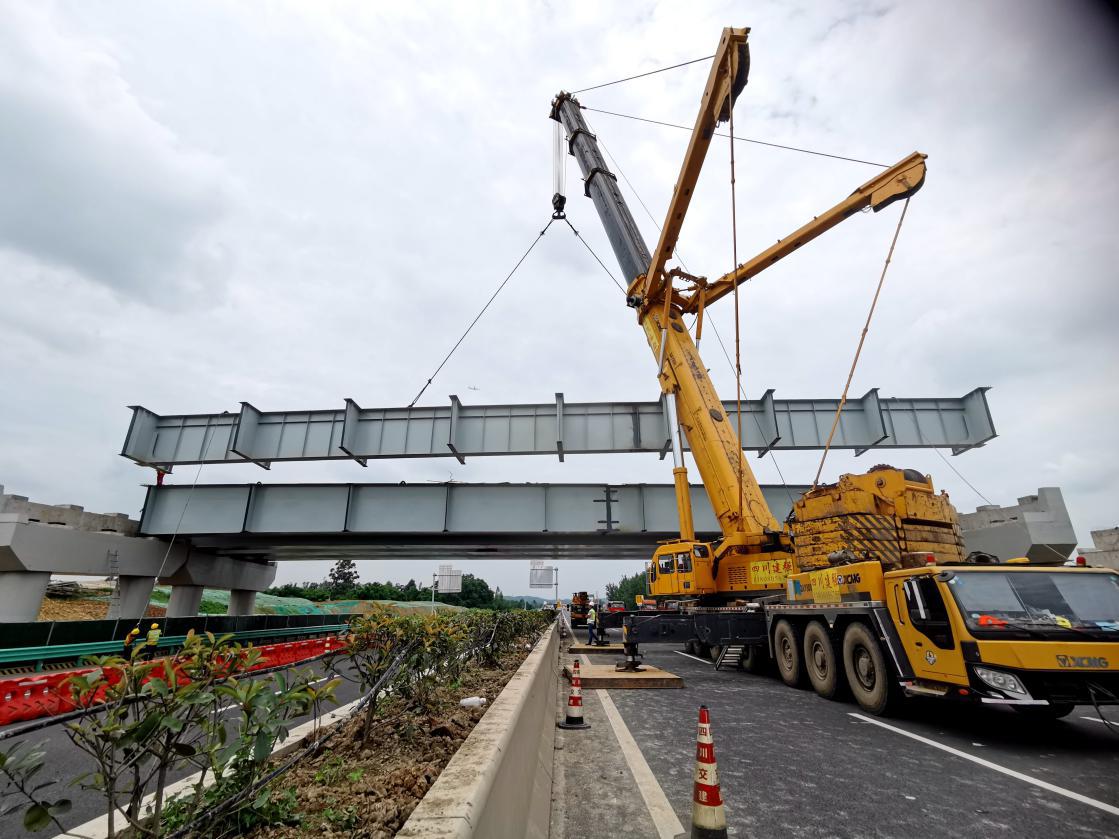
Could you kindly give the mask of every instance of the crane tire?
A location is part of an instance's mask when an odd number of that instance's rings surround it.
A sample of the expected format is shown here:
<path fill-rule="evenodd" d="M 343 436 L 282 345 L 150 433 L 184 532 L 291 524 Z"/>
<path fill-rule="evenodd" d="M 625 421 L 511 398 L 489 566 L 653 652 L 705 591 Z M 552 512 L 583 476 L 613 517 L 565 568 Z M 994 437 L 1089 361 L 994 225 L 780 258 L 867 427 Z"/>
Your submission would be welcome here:
<path fill-rule="evenodd" d="M 784 682 L 791 687 L 802 687 L 805 679 L 800 634 L 788 620 L 782 619 L 777 622 L 774 633 L 774 651 L 779 674 Z"/>
<path fill-rule="evenodd" d="M 764 672 L 769 662 L 769 658 L 765 647 L 760 645 L 748 645 L 743 655 L 740 666 L 745 671 L 752 674 L 760 674 Z"/>
<path fill-rule="evenodd" d="M 1026 718 L 1041 722 L 1058 720 L 1071 714 L 1075 707 L 1073 703 L 1057 703 L 1046 706 L 1012 706 L 1014 710 Z"/>
<path fill-rule="evenodd" d="M 877 716 L 887 715 L 896 704 L 897 692 L 893 685 L 892 675 L 877 639 L 868 627 L 862 622 L 853 622 L 846 628 L 843 640 L 843 661 L 849 687 L 858 705 L 867 713 Z"/>
<path fill-rule="evenodd" d="M 811 621 L 804 632 L 803 645 L 804 668 L 809 682 L 818 695 L 829 700 L 837 697 L 841 684 L 839 671 L 842 665 L 836 652 L 834 643 L 825 625 L 819 621 Z"/>

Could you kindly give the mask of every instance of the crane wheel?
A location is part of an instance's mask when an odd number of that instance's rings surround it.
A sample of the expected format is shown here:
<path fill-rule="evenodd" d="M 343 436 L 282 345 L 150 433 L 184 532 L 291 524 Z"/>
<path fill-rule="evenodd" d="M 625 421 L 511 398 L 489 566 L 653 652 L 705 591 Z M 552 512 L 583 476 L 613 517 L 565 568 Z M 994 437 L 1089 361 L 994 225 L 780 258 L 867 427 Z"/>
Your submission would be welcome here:
<path fill-rule="evenodd" d="M 769 658 L 765 647 L 758 645 L 751 645 L 746 648 L 740 664 L 742 670 L 752 674 L 760 674 L 764 672 L 769 662 Z"/>
<path fill-rule="evenodd" d="M 812 621 L 805 630 L 803 642 L 803 653 L 806 675 L 816 693 L 824 699 L 836 699 L 841 684 L 839 671 L 841 666 L 833 643 L 827 628 L 820 621 Z"/>
<path fill-rule="evenodd" d="M 783 681 L 790 687 L 802 687 L 804 680 L 804 668 L 801 653 L 801 643 L 799 634 L 790 622 L 782 618 L 777 624 L 774 633 L 774 650 L 779 673 Z"/>
<path fill-rule="evenodd" d="M 1070 715 L 1075 707 L 1073 703 L 1057 703 L 1046 706 L 1012 706 L 1014 710 L 1024 717 L 1039 722 L 1054 721 Z"/>
<path fill-rule="evenodd" d="M 897 693 L 892 684 L 892 676 L 877 639 L 866 625 L 856 621 L 847 627 L 843 640 L 843 660 L 849 686 L 858 705 L 866 712 L 878 716 L 887 715 L 897 701 Z"/>

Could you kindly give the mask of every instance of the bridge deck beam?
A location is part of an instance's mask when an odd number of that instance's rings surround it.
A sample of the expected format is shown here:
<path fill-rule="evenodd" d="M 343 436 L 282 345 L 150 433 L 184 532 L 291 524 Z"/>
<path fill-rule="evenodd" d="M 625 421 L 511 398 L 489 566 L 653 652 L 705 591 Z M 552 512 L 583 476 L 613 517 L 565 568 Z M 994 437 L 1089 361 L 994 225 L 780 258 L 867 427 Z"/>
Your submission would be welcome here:
<path fill-rule="evenodd" d="M 454 395 L 446 406 L 363 409 L 350 398 L 338 409 L 265 412 L 243 402 L 238 413 L 162 415 L 136 405 L 121 454 L 140 464 L 170 470 L 174 465 L 253 462 L 265 468 L 278 461 L 355 460 L 363 466 L 372 458 L 453 457 L 463 463 L 472 456 L 559 455 L 647 452 L 665 456 L 669 439 L 661 401 L 571 403 L 558 393 L 554 402 L 535 404 L 465 405 Z M 873 449 L 948 448 L 956 454 L 984 444 L 996 435 L 983 387 L 960 398 L 880 398 L 876 389 L 845 403 L 832 447 L 862 453 Z M 762 455 L 772 449 L 807 450 L 823 448 L 839 401 L 835 399 L 774 399 L 770 389 L 760 399 L 743 402 L 742 437 L 744 449 Z M 734 402 L 724 402 L 729 418 L 736 417 Z"/>

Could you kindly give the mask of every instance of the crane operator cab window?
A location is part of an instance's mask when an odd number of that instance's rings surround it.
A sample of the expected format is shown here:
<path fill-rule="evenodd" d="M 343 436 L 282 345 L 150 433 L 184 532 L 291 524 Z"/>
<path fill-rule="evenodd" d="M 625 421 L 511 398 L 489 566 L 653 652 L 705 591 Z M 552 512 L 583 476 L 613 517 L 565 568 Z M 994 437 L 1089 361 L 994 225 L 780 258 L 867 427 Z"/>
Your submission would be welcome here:
<path fill-rule="evenodd" d="M 666 554 L 658 557 L 658 565 L 657 572 L 660 574 L 673 574 L 675 570 L 675 557 L 671 554 Z"/>
<path fill-rule="evenodd" d="M 676 570 L 680 573 L 690 573 L 692 570 L 692 565 L 690 553 L 684 552 L 676 554 Z"/>
<path fill-rule="evenodd" d="M 932 576 L 925 575 L 906 580 L 903 586 L 909 618 L 914 628 L 925 636 L 941 649 L 954 649 L 954 642 L 947 609 L 938 585 Z"/>
<path fill-rule="evenodd" d="M 654 583 L 657 578 L 657 566 L 656 562 L 648 562 L 646 566 L 647 575 L 650 583 Z"/>

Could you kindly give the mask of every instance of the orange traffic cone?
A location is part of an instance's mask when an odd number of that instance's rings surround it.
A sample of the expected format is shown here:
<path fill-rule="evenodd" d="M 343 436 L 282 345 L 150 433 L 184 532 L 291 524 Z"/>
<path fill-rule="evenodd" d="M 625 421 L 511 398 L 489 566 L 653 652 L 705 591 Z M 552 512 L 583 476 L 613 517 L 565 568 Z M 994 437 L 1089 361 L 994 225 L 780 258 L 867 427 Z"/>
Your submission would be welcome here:
<path fill-rule="evenodd" d="M 583 721 L 583 716 L 581 687 L 580 666 L 578 660 L 575 660 L 572 667 L 571 690 L 568 701 L 565 722 L 556 724 L 558 728 L 565 729 L 587 729 L 591 726 Z"/>
<path fill-rule="evenodd" d="M 728 835 L 726 819 L 719 782 L 708 709 L 705 705 L 700 706 L 693 794 L 692 839 L 727 839 Z"/>

